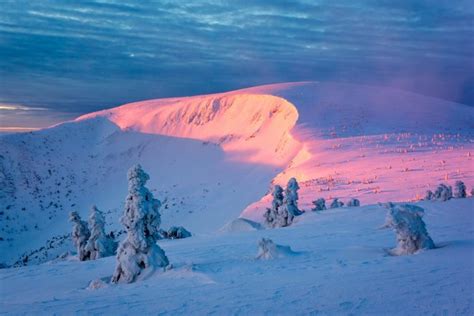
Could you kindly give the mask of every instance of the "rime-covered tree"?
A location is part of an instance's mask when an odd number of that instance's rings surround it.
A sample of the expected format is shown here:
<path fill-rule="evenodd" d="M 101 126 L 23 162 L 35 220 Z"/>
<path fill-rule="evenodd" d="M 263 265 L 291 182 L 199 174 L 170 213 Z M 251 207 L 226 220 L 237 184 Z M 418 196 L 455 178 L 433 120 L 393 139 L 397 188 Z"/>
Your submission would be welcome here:
<path fill-rule="evenodd" d="M 356 207 L 360 206 L 360 202 L 359 200 L 355 198 L 351 198 L 347 203 L 347 207 Z"/>
<path fill-rule="evenodd" d="M 267 208 L 267 210 L 264 215 L 265 223 L 267 226 L 272 227 L 277 227 L 279 223 L 279 219 L 282 207 L 284 198 L 283 193 L 283 188 L 279 185 L 275 185 L 274 188 L 272 195 L 273 199 L 271 208 Z"/>
<path fill-rule="evenodd" d="M 121 242 L 117 254 L 117 265 L 112 280 L 113 283 L 132 283 L 143 270 L 166 266 L 170 263 L 164 252 L 156 243 L 161 222 L 159 210 L 161 205 L 160 201 L 154 198 L 152 193 L 144 186 L 149 179 L 149 175 L 145 173 L 140 165 L 134 165 L 128 172 L 128 195 L 126 199 L 124 213 L 120 220 L 125 227 L 127 234 L 126 238 Z"/>
<path fill-rule="evenodd" d="M 303 213 L 302 211 L 298 209 L 297 202 L 299 198 L 298 192 L 297 192 L 300 188 L 296 179 L 294 178 L 290 178 L 287 184 L 285 191 L 284 206 L 285 206 L 287 211 L 292 217 L 301 215 Z"/>
<path fill-rule="evenodd" d="M 342 207 L 344 204 L 341 200 L 340 202 L 338 198 L 334 198 L 330 206 L 331 209 L 336 208 Z"/>
<path fill-rule="evenodd" d="M 105 230 L 105 219 L 103 213 L 93 204 L 88 220 L 91 233 L 89 240 L 88 240 L 85 248 L 90 254 L 90 259 L 93 260 L 113 255 L 115 251 L 115 243 L 113 239 L 106 235 Z"/>
<path fill-rule="evenodd" d="M 81 219 L 80 215 L 76 211 L 72 211 L 69 218 L 73 224 L 72 239 L 73 243 L 76 248 L 78 257 L 80 261 L 84 261 L 90 259 L 90 253 L 86 249 L 86 245 L 88 240 L 90 236 L 90 232 L 87 226 L 87 223 Z"/>
<path fill-rule="evenodd" d="M 454 196 L 456 198 L 466 198 L 467 196 L 466 190 L 466 186 L 465 186 L 464 182 L 459 180 L 460 181 L 456 181 L 455 185 Z"/>
<path fill-rule="evenodd" d="M 385 207 L 389 210 L 387 216 L 385 226 L 391 228 L 395 231 L 397 239 L 397 247 L 392 252 L 397 255 L 401 255 L 412 254 L 422 249 L 431 249 L 435 247 L 434 243 L 430 237 L 426 229 L 426 226 L 422 218 L 424 214 L 423 208 L 414 205 L 404 204 L 396 205 L 392 203 L 388 203 Z"/>
<path fill-rule="evenodd" d="M 320 198 L 312 202 L 313 206 L 314 204 L 314 208 L 312 208 L 312 211 L 319 211 L 326 210 L 325 199 L 323 198 Z"/>
<path fill-rule="evenodd" d="M 446 201 L 452 198 L 453 196 L 452 191 L 452 187 L 441 183 L 433 194 L 433 198 L 437 200 L 444 201 Z"/>

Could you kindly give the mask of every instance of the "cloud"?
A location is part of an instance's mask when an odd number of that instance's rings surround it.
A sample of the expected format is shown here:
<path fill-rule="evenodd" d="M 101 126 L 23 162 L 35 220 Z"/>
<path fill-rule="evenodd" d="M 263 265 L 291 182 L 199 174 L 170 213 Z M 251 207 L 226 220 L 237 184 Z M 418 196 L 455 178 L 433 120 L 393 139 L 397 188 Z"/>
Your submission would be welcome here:
<path fill-rule="evenodd" d="M 0 102 L 0 111 L 42 111 L 47 110 L 46 108 L 38 107 L 33 107 L 25 106 L 17 104 L 13 104 L 3 103 Z"/>
<path fill-rule="evenodd" d="M 469 1 L 386 0 L 340 1 L 319 0 L 315 1 L 263 0 L 233 1 L 162 1 L 100 0 L 59 2 L 54 0 L 32 1 L 4 1 L 0 15 L 0 98 L 8 103 L 17 103 L 29 107 L 37 106 L 68 113 L 83 113 L 135 100 L 214 92 L 280 81 L 331 80 L 392 85 L 461 102 L 474 104 L 472 94 L 465 91 L 473 79 L 474 63 L 472 56 L 474 49 L 474 8 Z M 450 89 L 437 89 L 447 82 Z M 434 85 L 426 84 L 428 78 Z"/>

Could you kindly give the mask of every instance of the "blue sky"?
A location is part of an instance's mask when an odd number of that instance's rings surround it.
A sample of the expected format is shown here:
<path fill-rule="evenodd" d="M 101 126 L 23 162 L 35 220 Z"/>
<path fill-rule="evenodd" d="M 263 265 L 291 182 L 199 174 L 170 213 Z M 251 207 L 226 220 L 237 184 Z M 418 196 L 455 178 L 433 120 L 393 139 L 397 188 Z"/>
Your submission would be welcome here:
<path fill-rule="evenodd" d="M 137 100 L 218 92 L 267 83 L 310 80 L 351 82 L 395 87 L 458 102 L 474 105 L 474 42 L 474 8 L 472 1 L 376 0 L 354 1 L 277 1 L 248 0 L 244 1 L 157 1 L 105 0 L 72 1 L 44 0 L 38 1 L 16 0 L 2 0 L 0 14 L 0 127 L 40 127 L 85 113 Z"/>

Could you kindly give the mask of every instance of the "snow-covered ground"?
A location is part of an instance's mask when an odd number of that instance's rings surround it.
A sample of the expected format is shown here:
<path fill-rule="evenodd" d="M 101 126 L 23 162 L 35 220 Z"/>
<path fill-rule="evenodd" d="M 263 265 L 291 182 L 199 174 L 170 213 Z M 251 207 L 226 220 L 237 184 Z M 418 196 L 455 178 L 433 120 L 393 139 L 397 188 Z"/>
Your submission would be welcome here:
<path fill-rule="evenodd" d="M 143 101 L 85 115 L 73 121 L 36 132 L 0 136 L 0 266 L 25 266 L 0 270 L 1 310 L 12 313 L 100 313 L 127 314 L 140 312 L 194 314 L 260 314 L 265 313 L 380 314 L 389 310 L 394 314 L 473 314 L 473 198 L 445 202 L 418 202 L 426 211 L 428 230 L 440 248 L 413 256 L 391 257 L 385 251 L 396 243 L 393 232 L 379 230 L 386 213 L 376 202 L 419 201 L 428 189 L 434 190 L 441 181 L 452 186 L 456 180 L 464 180 L 469 192 L 474 185 L 474 108 L 397 90 L 346 84 L 304 82 L 270 85 L 211 95 Z M 85 218 L 93 204 L 103 211 L 107 222 L 106 230 L 118 233 L 124 228 L 117 221 L 123 210 L 127 189 L 126 171 L 138 162 L 151 177 L 147 185 L 163 205 L 160 210 L 163 229 L 180 224 L 195 235 L 190 239 L 160 242 L 175 268 L 137 283 L 94 290 L 86 289 L 90 280 L 112 276 L 115 258 L 107 258 L 92 262 L 63 261 L 47 262 L 73 249 L 69 235 L 72 228 L 68 220 L 69 211 L 76 211 Z M 299 207 L 308 211 L 317 198 L 359 199 L 364 207 L 339 209 L 316 214 L 310 212 L 299 218 L 297 224 L 285 229 L 259 230 L 243 218 L 261 222 L 263 212 L 271 203 L 269 194 L 274 184 L 285 185 L 292 176 L 301 184 Z M 271 261 L 255 261 L 258 239 L 270 236 L 277 244 L 288 245 L 299 254 Z"/>
<path fill-rule="evenodd" d="M 207 234 L 181 240 L 159 242 L 173 265 L 174 269 L 157 272 L 143 281 L 127 285 L 110 285 L 97 289 L 88 289 L 89 282 L 100 278 L 109 280 L 115 267 L 115 258 L 111 257 L 94 261 L 80 262 L 73 259 L 34 266 L 0 270 L 1 301 L 0 311 L 14 314 L 103 314 L 118 315 L 143 314 L 201 315 L 206 314 L 229 315 L 319 314 L 324 315 L 472 315 L 474 311 L 473 295 L 474 291 L 474 198 L 439 202 L 421 202 L 416 204 L 425 208 L 427 228 L 438 248 L 409 256 L 389 256 L 386 250 L 395 246 L 395 235 L 392 231 L 380 229 L 385 219 L 386 209 L 377 205 L 354 208 L 343 208 L 302 215 L 294 226 L 279 229 Z M 256 260 L 258 239 L 266 236 L 279 244 L 290 246 L 295 253 L 282 258 L 270 260 Z"/>
<path fill-rule="evenodd" d="M 378 202 L 416 200 L 442 181 L 452 185 L 457 180 L 464 180 L 469 190 L 474 184 L 474 171 L 472 159 L 474 152 L 474 108 L 397 90 L 345 84 L 307 82 L 270 85 L 211 95 L 144 101 L 86 115 L 75 121 L 37 132 L 0 136 L 0 251 L 4 254 L 0 262 L 6 265 L 43 262 L 67 250 L 66 234 L 71 230 L 66 215 L 73 209 L 86 216 L 91 205 L 95 204 L 106 213 L 108 229 L 121 230 L 117 222 L 126 194 L 126 169 L 139 161 L 151 176 L 150 187 L 162 202 L 163 226 L 182 225 L 196 233 L 213 232 L 238 216 L 260 221 L 265 207 L 269 205 L 269 194 L 272 184 L 285 185 L 289 177 L 296 177 L 300 183 L 300 207 L 310 209 L 312 200 L 322 197 L 327 199 L 338 197 L 345 201 L 351 197 L 360 198 L 362 205 Z"/>

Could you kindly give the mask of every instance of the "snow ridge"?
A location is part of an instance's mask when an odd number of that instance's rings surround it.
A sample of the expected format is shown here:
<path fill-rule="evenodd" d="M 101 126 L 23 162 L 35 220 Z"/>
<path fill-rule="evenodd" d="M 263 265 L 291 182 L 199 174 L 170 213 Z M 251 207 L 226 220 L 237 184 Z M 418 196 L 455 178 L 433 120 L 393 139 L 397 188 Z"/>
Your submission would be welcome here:
<path fill-rule="evenodd" d="M 139 102 L 128 104 L 112 109 L 89 114 L 79 117 L 77 121 L 103 116 L 113 122 L 123 130 L 131 130 L 139 132 L 208 141 L 219 145 L 227 152 L 231 152 L 234 159 L 255 163 L 273 164 L 279 166 L 285 165 L 297 152 L 301 145 L 289 134 L 298 119 L 298 112 L 295 106 L 282 98 L 263 94 L 228 93 L 222 94 L 182 98 L 162 99 Z"/>

